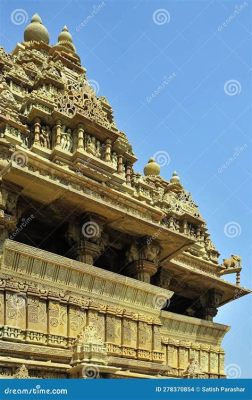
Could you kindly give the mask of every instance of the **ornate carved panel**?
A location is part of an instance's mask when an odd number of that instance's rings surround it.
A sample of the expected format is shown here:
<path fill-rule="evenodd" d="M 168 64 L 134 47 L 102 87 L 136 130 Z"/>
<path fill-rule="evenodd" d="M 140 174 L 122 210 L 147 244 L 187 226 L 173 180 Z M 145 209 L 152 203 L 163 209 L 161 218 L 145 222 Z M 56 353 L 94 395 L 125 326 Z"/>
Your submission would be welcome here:
<path fill-rule="evenodd" d="M 26 319 L 27 301 L 26 296 L 22 293 L 8 293 L 7 291 L 6 296 L 6 325 L 17 327 L 21 329 L 25 329 L 26 327 Z"/>
<path fill-rule="evenodd" d="M 49 333 L 51 334 L 58 335 L 67 336 L 67 309 L 66 305 L 63 305 L 57 302 L 49 300 Z"/>
<path fill-rule="evenodd" d="M 28 312 L 27 328 L 31 330 L 36 330 L 45 333 L 47 333 L 47 317 L 46 302 L 42 300 L 39 299 L 39 297 L 28 297 L 27 302 L 27 314 Z"/>
<path fill-rule="evenodd" d="M 86 324 L 86 314 L 85 310 L 81 309 L 78 307 L 73 306 L 69 306 L 68 314 L 69 322 L 69 333 L 68 333 L 70 337 L 77 337 L 77 335 L 81 333 L 84 328 Z"/>

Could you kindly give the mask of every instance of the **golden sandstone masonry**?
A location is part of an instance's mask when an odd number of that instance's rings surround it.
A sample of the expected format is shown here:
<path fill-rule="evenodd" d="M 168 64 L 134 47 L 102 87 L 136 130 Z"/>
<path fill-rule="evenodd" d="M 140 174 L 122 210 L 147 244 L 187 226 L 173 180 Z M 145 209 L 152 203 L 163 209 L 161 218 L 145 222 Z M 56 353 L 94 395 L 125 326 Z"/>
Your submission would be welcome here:
<path fill-rule="evenodd" d="M 37 13 L 25 30 L 23 43 L 18 43 L 11 55 L 0 47 L 0 233 L 0 377 L 42 377 L 47 378 L 70 377 L 139 377 L 190 377 L 224 378 L 224 352 L 221 346 L 222 340 L 229 327 L 212 322 L 218 307 L 250 292 L 240 286 L 241 257 L 233 255 L 221 265 L 218 260 L 219 254 L 212 242 L 205 222 L 191 196 L 183 187 L 176 172 L 167 182 L 160 175 L 160 168 L 153 158 L 149 160 L 142 175 L 134 171 L 135 155 L 125 133 L 121 132 L 114 122 L 112 109 L 105 97 L 98 97 L 88 82 L 68 29 L 64 27 L 55 45 L 49 45 L 49 35 Z M 224 280 L 221 275 L 235 273 L 236 284 L 232 284 Z"/>

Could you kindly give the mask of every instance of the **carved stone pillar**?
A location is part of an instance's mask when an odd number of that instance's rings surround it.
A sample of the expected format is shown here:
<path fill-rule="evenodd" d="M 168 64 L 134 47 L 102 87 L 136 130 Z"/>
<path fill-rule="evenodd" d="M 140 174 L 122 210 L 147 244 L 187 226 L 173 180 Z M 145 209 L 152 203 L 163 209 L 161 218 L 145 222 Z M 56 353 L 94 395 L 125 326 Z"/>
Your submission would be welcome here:
<path fill-rule="evenodd" d="M 92 265 L 93 265 L 96 258 L 100 255 L 104 248 L 104 245 L 102 240 L 103 226 L 105 222 L 104 218 L 94 214 L 86 214 L 83 216 L 79 216 L 75 217 L 69 222 L 68 229 L 66 236 L 68 242 L 70 246 L 72 246 L 73 251 L 73 255 L 78 261 Z"/>
<path fill-rule="evenodd" d="M 209 373 L 209 354 L 210 346 L 206 344 L 202 344 L 200 350 L 200 366 L 203 372 L 207 374 Z"/>
<path fill-rule="evenodd" d="M 127 314 L 126 310 L 125 312 L 126 316 L 124 316 L 122 323 L 122 355 L 128 357 L 132 358 L 136 358 L 137 338 L 137 321 L 129 318 L 126 318 Z M 131 314 L 130 317 L 132 317 Z"/>
<path fill-rule="evenodd" d="M 150 283 L 150 278 L 157 272 L 158 257 L 160 250 L 159 244 L 152 241 L 151 240 L 150 244 L 146 238 L 139 242 L 133 242 L 129 248 L 126 253 L 126 258 L 128 263 L 124 270 L 126 274 L 144 282 Z"/>
<path fill-rule="evenodd" d="M 82 240 L 77 249 L 77 257 L 78 261 L 88 264 L 93 265 L 96 258 L 99 256 L 100 252 L 100 246 L 94 243 L 87 241 L 88 240 L 84 241 Z"/>
<path fill-rule="evenodd" d="M 225 376 L 224 363 L 224 359 L 225 353 L 223 349 L 221 347 L 219 350 L 219 372 L 220 378 Z"/>
<path fill-rule="evenodd" d="M 87 214 L 82 218 L 81 231 L 81 236 L 79 246 L 77 251 L 78 255 L 78 259 L 83 262 L 93 265 L 96 258 L 100 255 L 104 248 L 102 241 L 103 226 L 105 222 L 104 218 L 94 214 Z"/>
<path fill-rule="evenodd" d="M 20 190 L 18 186 L 7 185 L 0 181 L 0 254 L 2 251 L 3 245 L 5 240 L 9 237 L 9 235 L 15 231 L 17 224 L 17 202 Z M 14 239 L 15 236 L 10 238 Z"/>
<path fill-rule="evenodd" d="M 160 267 L 158 271 L 154 277 L 153 278 L 153 284 L 162 288 L 167 289 L 169 288 L 170 282 L 172 278 L 172 274 L 168 271 L 162 267 Z"/>
<path fill-rule="evenodd" d="M 34 144 L 39 144 L 40 142 L 40 136 L 41 126 L 40 119 L 38 118 L 36 118 L 34 122 Z"/>
<path fill-rule="evenodd" d="M 126 183 L 127 185 L 131 185 L 131 176 L 132 168 L 131 164 L 127 163 L 126 168 Z"/>
<path fill-rule="evenodd" d="M 223 294 L 219 291 L 213 288 L 214 289 L 207 290 L 209 291 L 202 295 L 192 303 L 190 307 L 188 307 L 187 312 L 188 315 L 198 317 L 196 318 L 201 318 L 210 321 L 212 321 L 214 316 L 216 316 L 218 309 L 217 309 L 220 304 L 221 299 Z"/>
<path fill-rule="evenodd" d="M 157 268 L 156 267 L 154 263 L 147 260 L 141 260 L 141 259 L 131 263 L 131 264 L 127 269 L 128 274 L 136 279 L 137 279 L 144 282 L 150 283 L 150 280 L 151 276 L 155 274 Z"/>
<path fill-rule="evenodd" d="M 204 300 L 203 299 L 203 304 L 202 317 L 207 320 L 212 321 L 214 316 L 216 316 L 218 311 L 217 308 L 219 305 L 223 294 L 215 289 L 210 289 L 207 293 Z"/>
<path fill-rule="evenodd" d="M 61 142 L 61 121 L 59 120 L 57 120 L 56 127 L 55 126 L 56 134 L 56 139 L 55 144 L 56 146 L 60 146 Z"/>
<path fill-rule="evenodd" d="M 182 375 L 182 373 L 186 368 L 188 364 L 189 358 L 189 353 L 190 343 L 185 341 L 180 341 L 179 347 L 178 350 L 178 363 L 179 375 Z"/>
<path fill-rule="evenodd" d="M 83 150 L 84 148 L 84 129 L 83 125 L 79 124 L 78 127 L 78 138 L 77 149 L 79 150 Z"/>
<path fill-rule="evenodd" d="M 111 149 L 112 145 L 111 144 L 111 140 L 109 139 L 107 139 L 105 143 L 105 161 L 107 162 L 111 162 Z"/>
<path fill-rule="evenodd" d="M 188 235 L 189 230 L 188 225 L 188 224 L 187 220 L 183 220 L 183 233 L 187 235 Z"/>
<path fill-rule="evenodd" d="M 209 366 L 210 378 L 218 378 L 219 366 L 218 360 L 218 356 L 219 348 L 215 346 L 211 346 L 209 357 Z"/>
<path fill-rule="evenodd" d="M 123 157 L 120 153 L 118 156 L 118 174 L 122 175 L 124 173 L 123 168 Z"/>
<path fill-rule="evenodd" d="M 178 347 L 179 341 L 175 339 L 169 339 L 167 349 L 167 361 L 168 365 L 171 369 L 175 369 L 178 370 Z"/>

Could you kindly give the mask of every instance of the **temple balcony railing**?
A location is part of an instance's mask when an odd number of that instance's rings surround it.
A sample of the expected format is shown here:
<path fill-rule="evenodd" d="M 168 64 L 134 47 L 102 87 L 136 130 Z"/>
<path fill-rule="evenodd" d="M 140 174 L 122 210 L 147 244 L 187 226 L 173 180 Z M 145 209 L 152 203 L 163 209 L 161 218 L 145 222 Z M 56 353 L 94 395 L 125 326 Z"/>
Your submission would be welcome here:
<path fill-rule="evenodd" d="M 71 348 L 76 337 L 87 325 L 94 324 L 98 329 L 106 345 L 111 365 L 117 366 L 132 365 L 135 369 L 152 370 L 173 376 L 182 376 L 191 355 L 196 354 L 204 365 L 207 356 L 209 368 L 204 372 L 213 377 L 223 377 L 223 351 L 220 346 L 223 337 L 229 328 L 215 323 L 160 310 L 165 300 L 170 299 L 174 292 L 162 288 L 73 260 L 11 240 L 5 240 L 0 269 L 0 349 L 8 353 L 8 349 L 23 356 L 28 353 L 34 356 L 34 351 L 40 356 L 67 363 L 71 356 Z M 173 360 L 171 365 L 167 364 L 167 360 Z"/>
<path fill-rule="evenodd" d="M 99 295 L 114 303 L 116 307 L 128 305 L 137 311 L 141 310 L 150 312 L 160 310 L 160 304 L 154 300 L 159 296 L 170 299 L 174 292 L 143 282 L 83 263 L 49 252 L 11 240 L 6 240 L 4 245 L 1 268 L 1 273 L 14 275 L 14 276 L 38 282 L 38 288 L 42 281 L 50 287 L 51 285 L 63 290 L 67 287 L 77 294 L 82 294 L 96 299 Z"/>

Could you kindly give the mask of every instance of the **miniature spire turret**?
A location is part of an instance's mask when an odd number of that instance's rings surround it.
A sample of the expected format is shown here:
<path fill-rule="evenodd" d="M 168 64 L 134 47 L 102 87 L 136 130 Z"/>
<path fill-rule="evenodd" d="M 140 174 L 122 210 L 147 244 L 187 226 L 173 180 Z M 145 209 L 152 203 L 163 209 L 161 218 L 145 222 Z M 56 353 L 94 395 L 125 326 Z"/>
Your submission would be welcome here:
<path fill-rule="evenodd" d="M 54 47 L 61 49 L 68 53 L 76 53 L 76 49 L 73 43 L 72 36 L 69 31 L 67 27 L 68 26 L 64 26 L 61 32 L 58 37 L 58 42 Z"/>
<path fill-rule="evenodd" d="M 150 158 L 148 162 L 145 166 L 144 168 L 144 172 L 145 176 L 159 176 L 160 172 L 160 165 L 156 162 L 154 158 Z"/>
<path fill-rule="evenodd" d="M 172 175 L 172 177 L 170 181 L 172 183 L 180 183 L 180 178 L 176 171 L 174 171 Z"/>
<path fill-rule="evenodd" d="M 27 25 L 24 32 L 24 41 L 27 42 L 32 41 L 36 41 L 40 42 L 41 41 L 47 44 L 49 44 L 49 34 L 47 29 L 43 24 L 41 19 L 39 15 L 37 13 L 35 14 L 34 14 L 31 20 L 30 24 Z"/>

